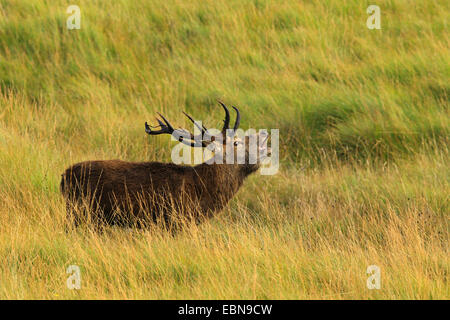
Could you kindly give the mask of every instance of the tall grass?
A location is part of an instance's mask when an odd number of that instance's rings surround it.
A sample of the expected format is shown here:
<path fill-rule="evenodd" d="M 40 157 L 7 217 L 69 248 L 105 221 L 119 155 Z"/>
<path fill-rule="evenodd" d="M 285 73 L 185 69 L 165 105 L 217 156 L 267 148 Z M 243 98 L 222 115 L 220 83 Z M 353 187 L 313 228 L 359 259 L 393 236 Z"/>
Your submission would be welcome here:
<path fill-rule="evenodd" d="M 66 30 L 66 1 L 0 0 L 0 259 L 0 298 L 154 298 L 391 299 L 449 299 L 449 275 L 449 119 L 448 100 L 449 88 L 448 3 L 444 1 L 382 1 L 381 6 L 382 30 L 370 30 L 365 26 L 369 2 L 361 1 L 163 1 L 77 1 L 82 13 L 80 30 Z M 219 126 L 222 113 L 216 105 L 216 98 L 241 107 L 243 128 L 280 128 L 281 171 L 275 176 L 252 175 L 224 212 L 198 227 L 193 226 L 174 237 L 163 230 L 138 230 L 111 228 L 100 234 L 84 229 L 65 233 L 65 206 L 58 189 L 61 172 L 69 165 L 82 160 L 107 159 L 170 161 L 170 138 L 148 138 L 143 129 L 143 121 L 152 121 L 155 111 L 163 112 L 175 123 L 189 127 L 180 110 L 185 110 L 212 127 Z M 72 264 L 81 266 L 82 290 L 67 290 L 65 269 Z M 366 268 L 373 263 L 381 268 L 381 290 L 366 289 Z"/>

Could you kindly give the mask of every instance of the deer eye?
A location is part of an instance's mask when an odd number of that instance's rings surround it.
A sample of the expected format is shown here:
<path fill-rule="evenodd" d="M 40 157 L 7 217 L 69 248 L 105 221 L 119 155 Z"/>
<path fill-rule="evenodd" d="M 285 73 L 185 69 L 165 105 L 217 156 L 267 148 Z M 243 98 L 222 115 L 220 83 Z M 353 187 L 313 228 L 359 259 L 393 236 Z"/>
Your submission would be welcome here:
<path fill-rule="evenodd" d="M 234 146 L 238 146 L 239 145 L 239 141 L 235 141 L 234 144 Z"/>

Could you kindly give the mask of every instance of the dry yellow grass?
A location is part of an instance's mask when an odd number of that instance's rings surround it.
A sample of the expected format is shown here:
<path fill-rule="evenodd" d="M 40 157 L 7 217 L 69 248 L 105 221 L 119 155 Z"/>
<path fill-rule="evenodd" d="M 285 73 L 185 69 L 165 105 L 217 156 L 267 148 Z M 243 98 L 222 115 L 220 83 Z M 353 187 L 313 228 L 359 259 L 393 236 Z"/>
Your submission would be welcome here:
<path fill-rule="evenodd" d="M 55 119 L 56 110 L 30 112 L 31 105 L 21 108 L 22 101 L 11 96 L 2 99 L 3 111 L 2 126 L 1 159 L 0 253 L 3 262 L 0 268 L 0 297 L 5 298 L 58 298 L 237 298 L 310 299 L 375 298 L 404 299 L 431 298 L 440 299 L 449 297 L 448 276 L 448 150 L 441 150 L 425 155 L 416 155 L 395 163 L 359 165 L 330 160 L 319 168 L 298 169 L 285 167 L 275 176 L 252 176 L 224 213 L 198 227 L 191 227 L 173 238 L 163 230 L 141 231 L 110 228 L 102 235 L 82 229 L 74 232 L 64 233 L 65 206 L 58 190 L 59 174 L 67 164 L 83 157 L 94 158 L 107 156 L 94 152 L 87 155 L 79 148 L 73 148 L 75 141 L 64 141 L 63 135 L 58 136 L 59 120 Z M 65 269 L 72 264 L 80 266 L 82 273 L 82 290 L 67 290 Z M 382 290 L 368 290 L 366 286 L 366 267 L 373 264 L 378 265 L 382 273 Z M 111 124 L 104 141 L 118 140 Z M 134 142 L 124 137 L 120 150 L 129 150 Z M 149 151 L 144 136 L 139 140 L 144 154 Z M 92 127 L 88 131 L 93 133 L 100 128 Z"/>

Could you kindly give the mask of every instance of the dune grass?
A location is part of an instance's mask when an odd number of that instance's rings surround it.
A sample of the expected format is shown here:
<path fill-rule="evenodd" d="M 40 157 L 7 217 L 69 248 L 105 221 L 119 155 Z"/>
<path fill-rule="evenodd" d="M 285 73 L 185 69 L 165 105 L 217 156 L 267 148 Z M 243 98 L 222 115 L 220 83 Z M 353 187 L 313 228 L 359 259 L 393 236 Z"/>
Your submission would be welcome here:
<path fill-rule="evenodd" d="M 449 273 L 449 102 L 449 51 L 447 18 L 450 12 L 448 1 L 381 1 L 382 30 L 368 30 L 366 24 L 367 1 L 180 1 L 77 1 L 81 11 L 81 30 L 66 30 L 66 1 L 0 0 L 0 260 L 0 299 L 128 299 L 139 298 L 162 299 L 446 299 L 450 298 Z M 223 112 L 216 105 L 217 98 L 241 108 L 243 128 L 279 128 L 281 168 L 275 176 L 252 175 L 224 212 L 200 226 L 192 226 L 174 237 L 161 230 L 136 231 L 111 228 L 101 234 L 84 229 L 65 233 L 65 206 L 59 191 L 60 174 L 71 164 L 82 160 L 107 159 L 170 161 L 171 142 L 168 137 L 150 137 L 144 133 L 143 121 L 152 121 L 157 110 L 177 124 L 191 128 L 181 113 L 183 109 L 212 127 L 219 127 Z M 66 286 L 68 265 L 79 265 L 82 275 L 82 289 L 69 291 Z M 377 264 L 381 270 L 381 290 L 366 289 L 366 267 Z"/>

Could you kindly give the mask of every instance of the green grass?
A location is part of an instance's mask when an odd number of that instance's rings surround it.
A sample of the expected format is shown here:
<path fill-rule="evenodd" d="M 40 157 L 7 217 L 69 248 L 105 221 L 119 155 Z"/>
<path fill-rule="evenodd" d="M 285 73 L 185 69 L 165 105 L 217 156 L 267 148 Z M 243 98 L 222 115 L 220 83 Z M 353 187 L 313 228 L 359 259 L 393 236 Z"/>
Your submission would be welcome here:
<path fill-rule="evenodd" d="M 450 68 L 447 18 L 450 12 L 448 1 L 380 1 L 382 30 L 369 30 L 366 26 L 368 1 L 151 1 L 77 1 L 81 11 L 81 30 L 66 30 L 66 1 L 0 0 L 0 257 L 0 298 L 18 299 L 103 298 L 161 298 L 382 299 L 449 299 L 449 246 L 449 88 Z M 144 121 L 154 121 L 155 112 L 162 112 L 175 124 L 191 127 L 180 111 L 184 110 L 211 127 L 218 127 L 223 116 L 216 102 L 217 98 L 241 108 L 243 128 L 280 128 L 280 172 L 274 176 L 253 175 L 223 213 L 198 227 L 192 226 L 174 238 L 161 230 L 145 231 L 109 229 L 102 235 L 83 230 L 64 233 L 65 206 L 58 189 L 61 172 L 71 164 L 82 160 L 107 159 L 170 161 L 171 144 L 168 137 L 150 137 L 144 133 Z M 81 267 L 83 289 L 76 291 L 66 289 L 66 268 L 73 263 Z M 376 263 L 382 271 L 382 290 L 366 289 L 366 267 Z"/>

